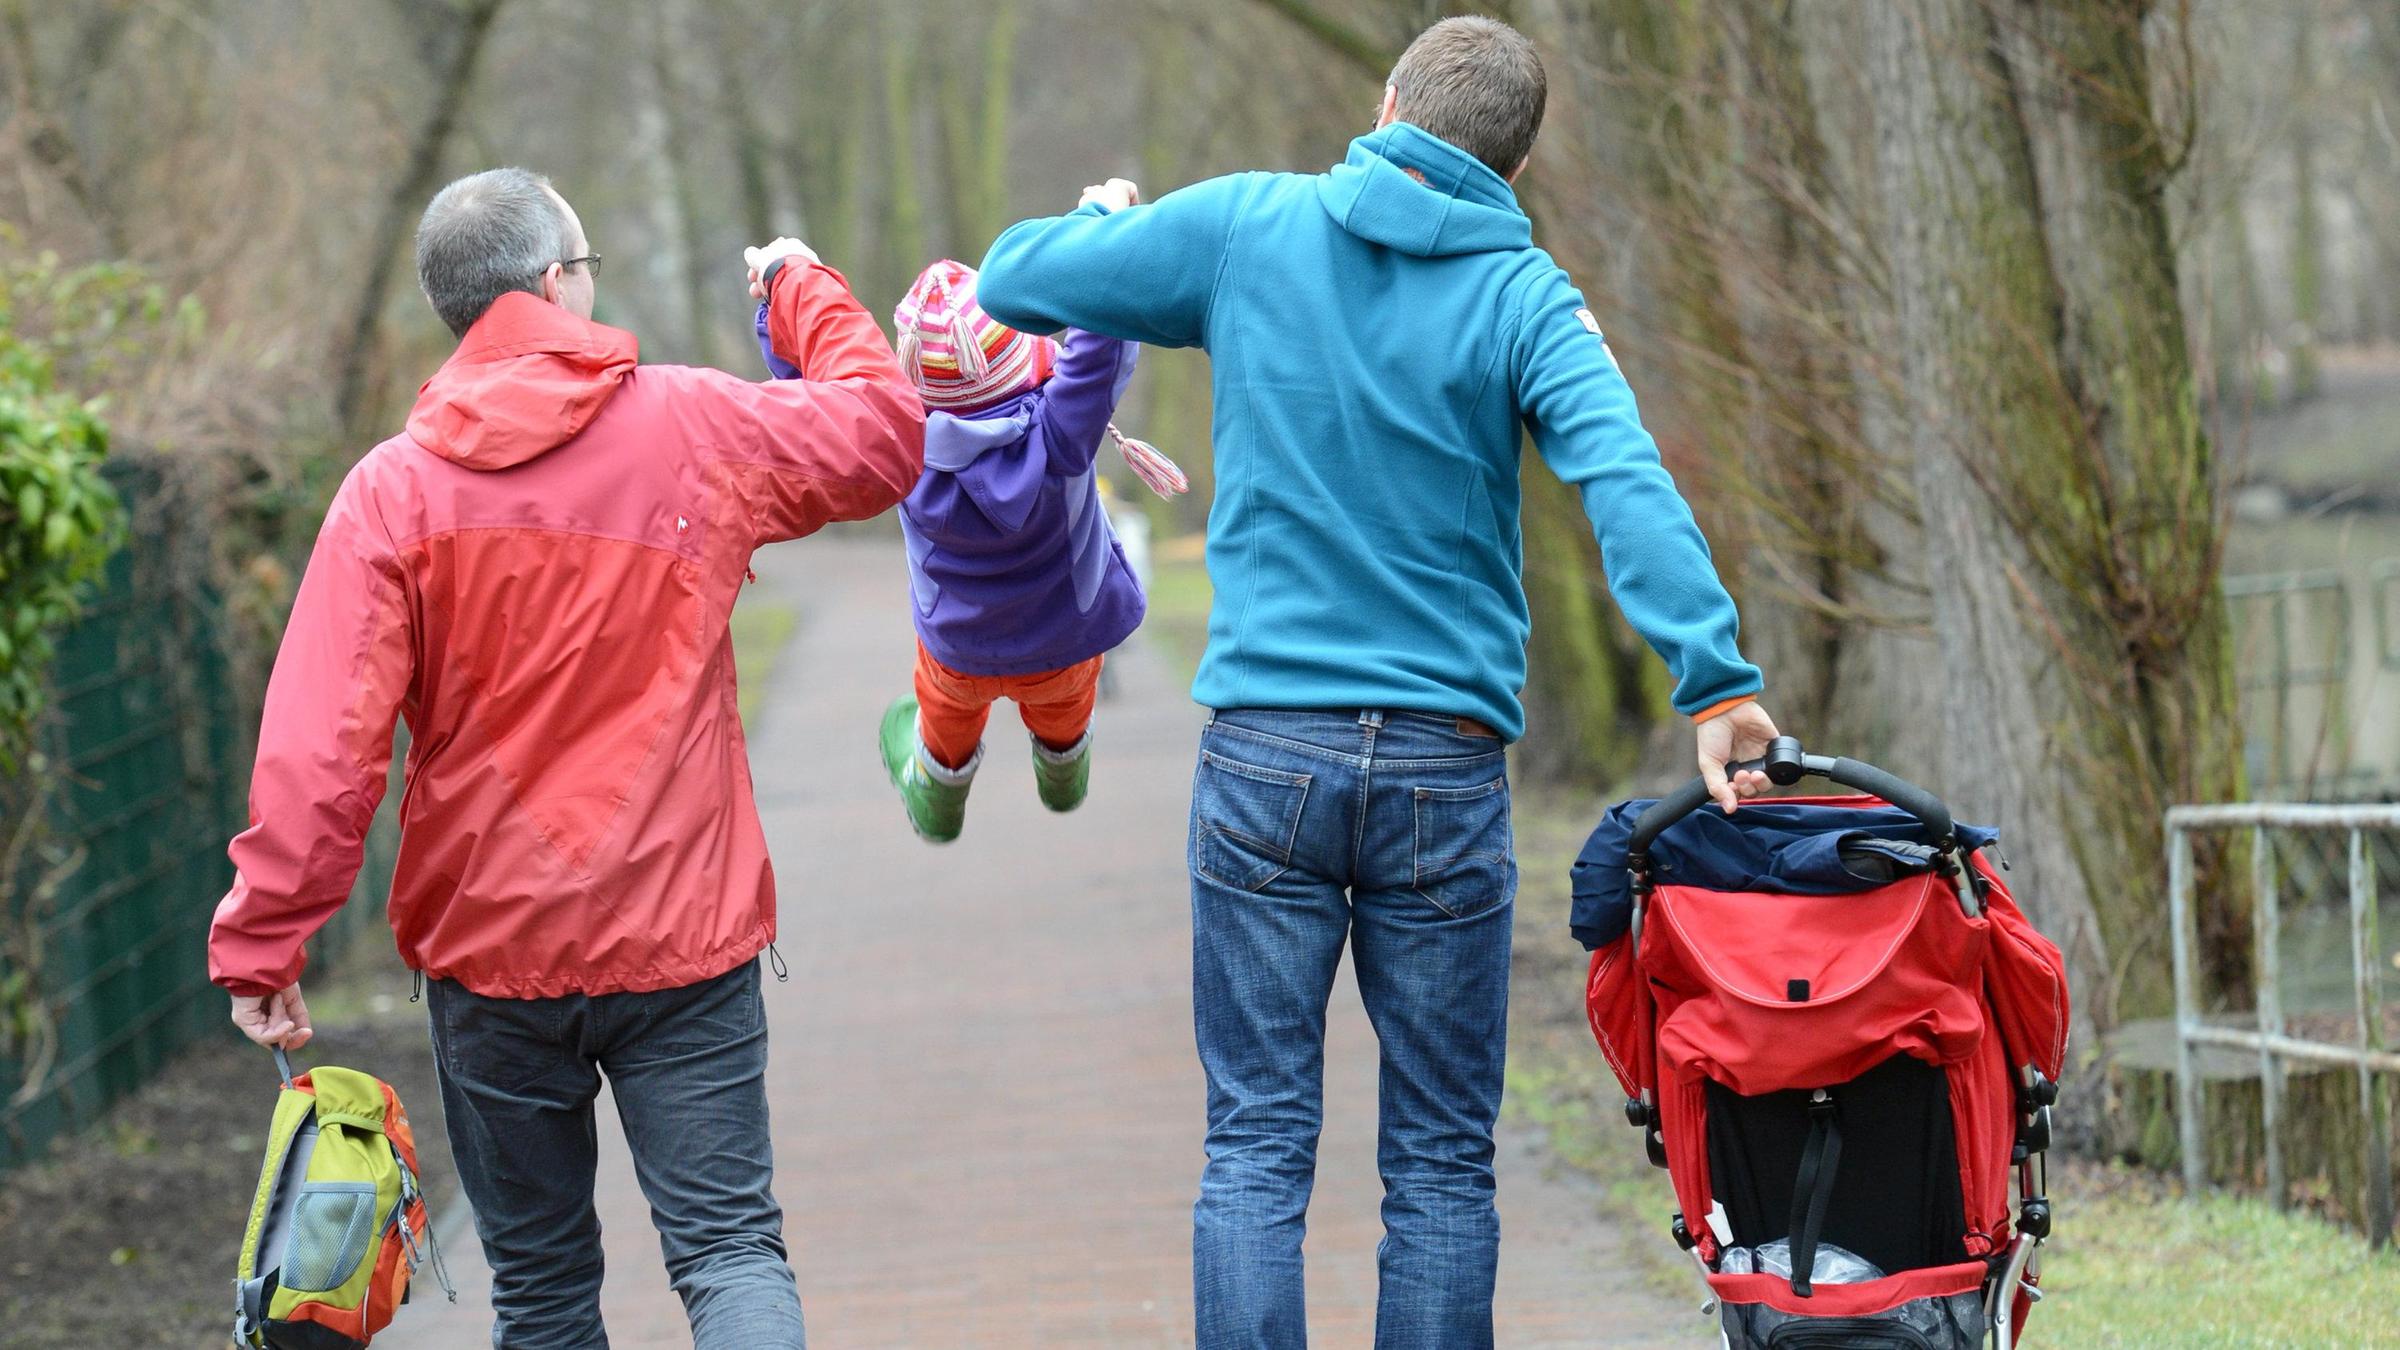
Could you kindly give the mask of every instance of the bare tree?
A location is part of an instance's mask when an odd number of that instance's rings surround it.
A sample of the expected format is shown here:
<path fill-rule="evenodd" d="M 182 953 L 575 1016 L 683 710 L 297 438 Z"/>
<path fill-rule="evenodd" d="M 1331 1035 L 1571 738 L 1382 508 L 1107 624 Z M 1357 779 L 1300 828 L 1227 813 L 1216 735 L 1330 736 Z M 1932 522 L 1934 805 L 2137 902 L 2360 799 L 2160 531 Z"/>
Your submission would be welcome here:
<path fill-rule="evenodd" d="M 105 251 L 113 256 L 125 250 L 125 235 L 121 215 L 105 192 L 106 176 L 92 166 L 85 146 L 74 130 L 92 83 L 102 74 L 134 14 L 127 0 L 89 5 L 78 13 L 69 39 L 67 68 L 55 79 L 45 72 L 25 0 L 9 0 L 0 10 L 0 33 L 5 33 L 9 92 L 14 105 L 9 120 L 27 157 L 46 168 L 98 232 Z"/>
<path fill-rule="evenodd" d="M 2124 881 L 2160 870 L 2160 813 L 2173 800 L 2223 799 L 2239 784 L 2226 625 L 2217 587 L 2220 530 L 2209 446 L 2199 427 L 2162 195 L 2181 141 L 2154 113 L 2141 4 L 2088 0 L 2035 7 L 1948 0 L 1899 10 L 1812 2 L 1797 9 L 1828 138 L 1848 148 L 1851 201 L 1882 270 L 1855 278 L 1854 301 L 1869 320 L 1866 434 L 1913 468 L 1939 659 L 1942 760 L 1933 773 L 1970 817 L 2004 821 L 2033 912 L 2069 949 L 2088 1007 L 2105 1025 L 2127 983 L 2130 1006 L 2155 1005 L 2156 886 Z M 2229 968 L 2245 949 L 2232 914 L 2210 924 Z"/>
<path fill-rule="evenodd" d="M 405 239 L 441 173 L 443 154 L 463 113 L 485 42 L 506 0 L 451 0 L 438 4 L 399 0 L 398 11 L 417 26 L 420 57 L 433 80 L 433 96 L 413 134 L 403 170 L 386 194 L 369 241 L 365 269 L 342 340 L 333 400 L 338 425 L 354 433 L 366 419 L 370 376 L 377 363 L 380 322 Z"/>

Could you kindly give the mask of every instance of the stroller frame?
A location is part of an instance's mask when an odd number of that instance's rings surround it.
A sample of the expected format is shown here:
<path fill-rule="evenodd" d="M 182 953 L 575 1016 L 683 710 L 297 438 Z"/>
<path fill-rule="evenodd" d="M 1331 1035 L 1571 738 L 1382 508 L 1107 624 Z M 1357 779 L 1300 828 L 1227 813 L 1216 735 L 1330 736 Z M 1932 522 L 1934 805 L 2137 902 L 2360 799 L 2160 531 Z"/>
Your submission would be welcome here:
<path fill-rule="evenodd" d="M 2052 1214 L 2046 1183 L 2046 1152 L 2052 1140 L 2052 1112 L 2058 1085 L 2030 1060 L 2011 1055 L 2017 1126 L 2012 1152 L 2016 1212 L 2008 1247 L 1983 1258 L 1988 1268 L 1981 1290 L 1989 1350 L 2014 1350 L 2025 1311 L 2040 1297 L 2038 1253 L 2051 1232 Z M 1986 881 L 1995 882 L 1974 852 L 1962 857 L 1951 813 L 1936 795 L 1878 768 L 1852 759 L 1806 754 L 1795 737 L 1777 737 L 1761 759 L 1727 766 L 1729 772 L 1760 771 L 1781 787 L 1815 775 L 1857 790 L 1915 815 L 1933 844 L 1932 871 L 1968 920 L 1983 916 Z M 1627 849 L 1632 905 L 1628 938 L 1632 963 L 1639 964 L 1646 916 L 1657 886 L 1648 850 L 1662 832 L 1710 801 L 1706 783 L 1698 778 L 1647 808 L 1635 825 Z M 1659 1078 L 1654 1062 L 1649 1084 L 1626 1102 L 1627 1122 L 1643 1131 L 1647 1155 L 1654 1165 L 1666 1169 L 1669 1160 L 1656 1090 Z M 1671 1236 L 1691 1262 L 1703 1286 L 1702 1316 L 1716 1316 L 1721 1306 L 1700 1241 L 1681 1212 L 1670 1223 Z M 1658 1005 L 1654 996 L 1640 998 L 1642 1053 L 1655 1060 Z M 1808 1292 L 1805 1270 L 1794 1284 L 1795 1292 Z M 1809 1233 L 1804 1250 L 1812 1257 L 1816 1235 Z M 1819 1103 L 1828 1097 L 1822 1088 L 1813 1097 Z M 1795 1268 L 1807 1259 L 1796 1249 Z M 1595 953 L 1595 977 L 1602 966 Z"/>

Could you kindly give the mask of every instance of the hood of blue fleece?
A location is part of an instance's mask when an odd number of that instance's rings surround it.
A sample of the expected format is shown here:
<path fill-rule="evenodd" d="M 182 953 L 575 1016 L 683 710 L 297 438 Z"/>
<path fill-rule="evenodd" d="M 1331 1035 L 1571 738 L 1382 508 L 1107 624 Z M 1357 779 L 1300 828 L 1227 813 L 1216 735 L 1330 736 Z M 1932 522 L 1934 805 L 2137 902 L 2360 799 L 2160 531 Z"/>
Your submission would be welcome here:
<path fill-rule="evenodd" d="M 1531 227 L 1506 179 L 1468 153 L 1413 125 L 1397 121 L 1353 141 L 1345 161 L 1317 179 L 1318 199 L 1337 223 L 1351 234 L 1420 258 L 1524 248 L 1531 245 Z"/>

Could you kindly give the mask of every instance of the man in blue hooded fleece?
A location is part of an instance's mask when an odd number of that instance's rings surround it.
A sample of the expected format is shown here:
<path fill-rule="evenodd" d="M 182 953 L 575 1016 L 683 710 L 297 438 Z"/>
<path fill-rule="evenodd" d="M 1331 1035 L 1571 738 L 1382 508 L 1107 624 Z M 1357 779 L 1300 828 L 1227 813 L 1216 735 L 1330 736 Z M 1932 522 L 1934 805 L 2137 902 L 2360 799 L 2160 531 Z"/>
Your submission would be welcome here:
<path fill-rule="evenodd" d="M 1240 174 L 1200 183 L 1145 205 L 1122 179 L 1089 191 L 1073 214 L 1019 223 L 996 241 L 981 269 L 981 303 L 1001 323 L 1039 333 L 1070 326 L 1165 346 L 1203 346 L 1213 358 L 1216 493 L 1207 548 L 1215 602 L 1194 696 L 1214 711 L 1202 741 L 1190 832 L 1197 1042 L 1208 1080 L 1208 1159 L 1195 1212 L 1195 1306 L 1202 1348 L 1304 1345 L 1301 1245 L 1321 1117 L 1324 1014 L 1345 940 L 1382 1050 L 1380 1167 L 1386 1190 L 1376 1345 L 1464 1350 L 1489 1344 L 1497 1247 L 1492 1134 L 1502 1089 L 1514 868 L 1504 746 L 1521 734 L 1527 619 L 1519 529 L 1521 437 L 1528 426 L 1551 469 L 1581 491 L 1621 610 L 1671 667 L 1676 708 L 1698 720 L 1700 766 L 1726 810 L 1766 781 L 1723 766 L 1759 754 L 1776 729 L 1756 702 L 1761 676 L 1738 652 L 1736 611 L 1585 301 L 1532 237 L 1512 190 L 1541 124 L 1546 82 L 1533 45 L 1506 24 L 1468 17 L 1435 24 L 1393 70 L 1376 126 L 1326 175 Z"/>

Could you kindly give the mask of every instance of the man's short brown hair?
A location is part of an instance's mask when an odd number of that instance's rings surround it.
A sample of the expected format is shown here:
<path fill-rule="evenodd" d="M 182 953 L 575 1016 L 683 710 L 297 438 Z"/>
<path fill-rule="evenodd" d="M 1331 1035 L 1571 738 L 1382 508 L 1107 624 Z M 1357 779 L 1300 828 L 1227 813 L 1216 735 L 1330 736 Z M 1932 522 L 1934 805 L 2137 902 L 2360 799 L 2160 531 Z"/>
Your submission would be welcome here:
<path fill-rule="evenodd" d="M 1421 33 L 1398 60 L 1387 82 L 1397 93 L 1395 116 L 1465 150 L 1504 177 L 1512 174 L 1526 161 L 1541 125 L 1546 103 L 1546 74 L 1534 44 L 1514 28 L 1493 18 L 1471 16 L 1445 19 Z"/>

